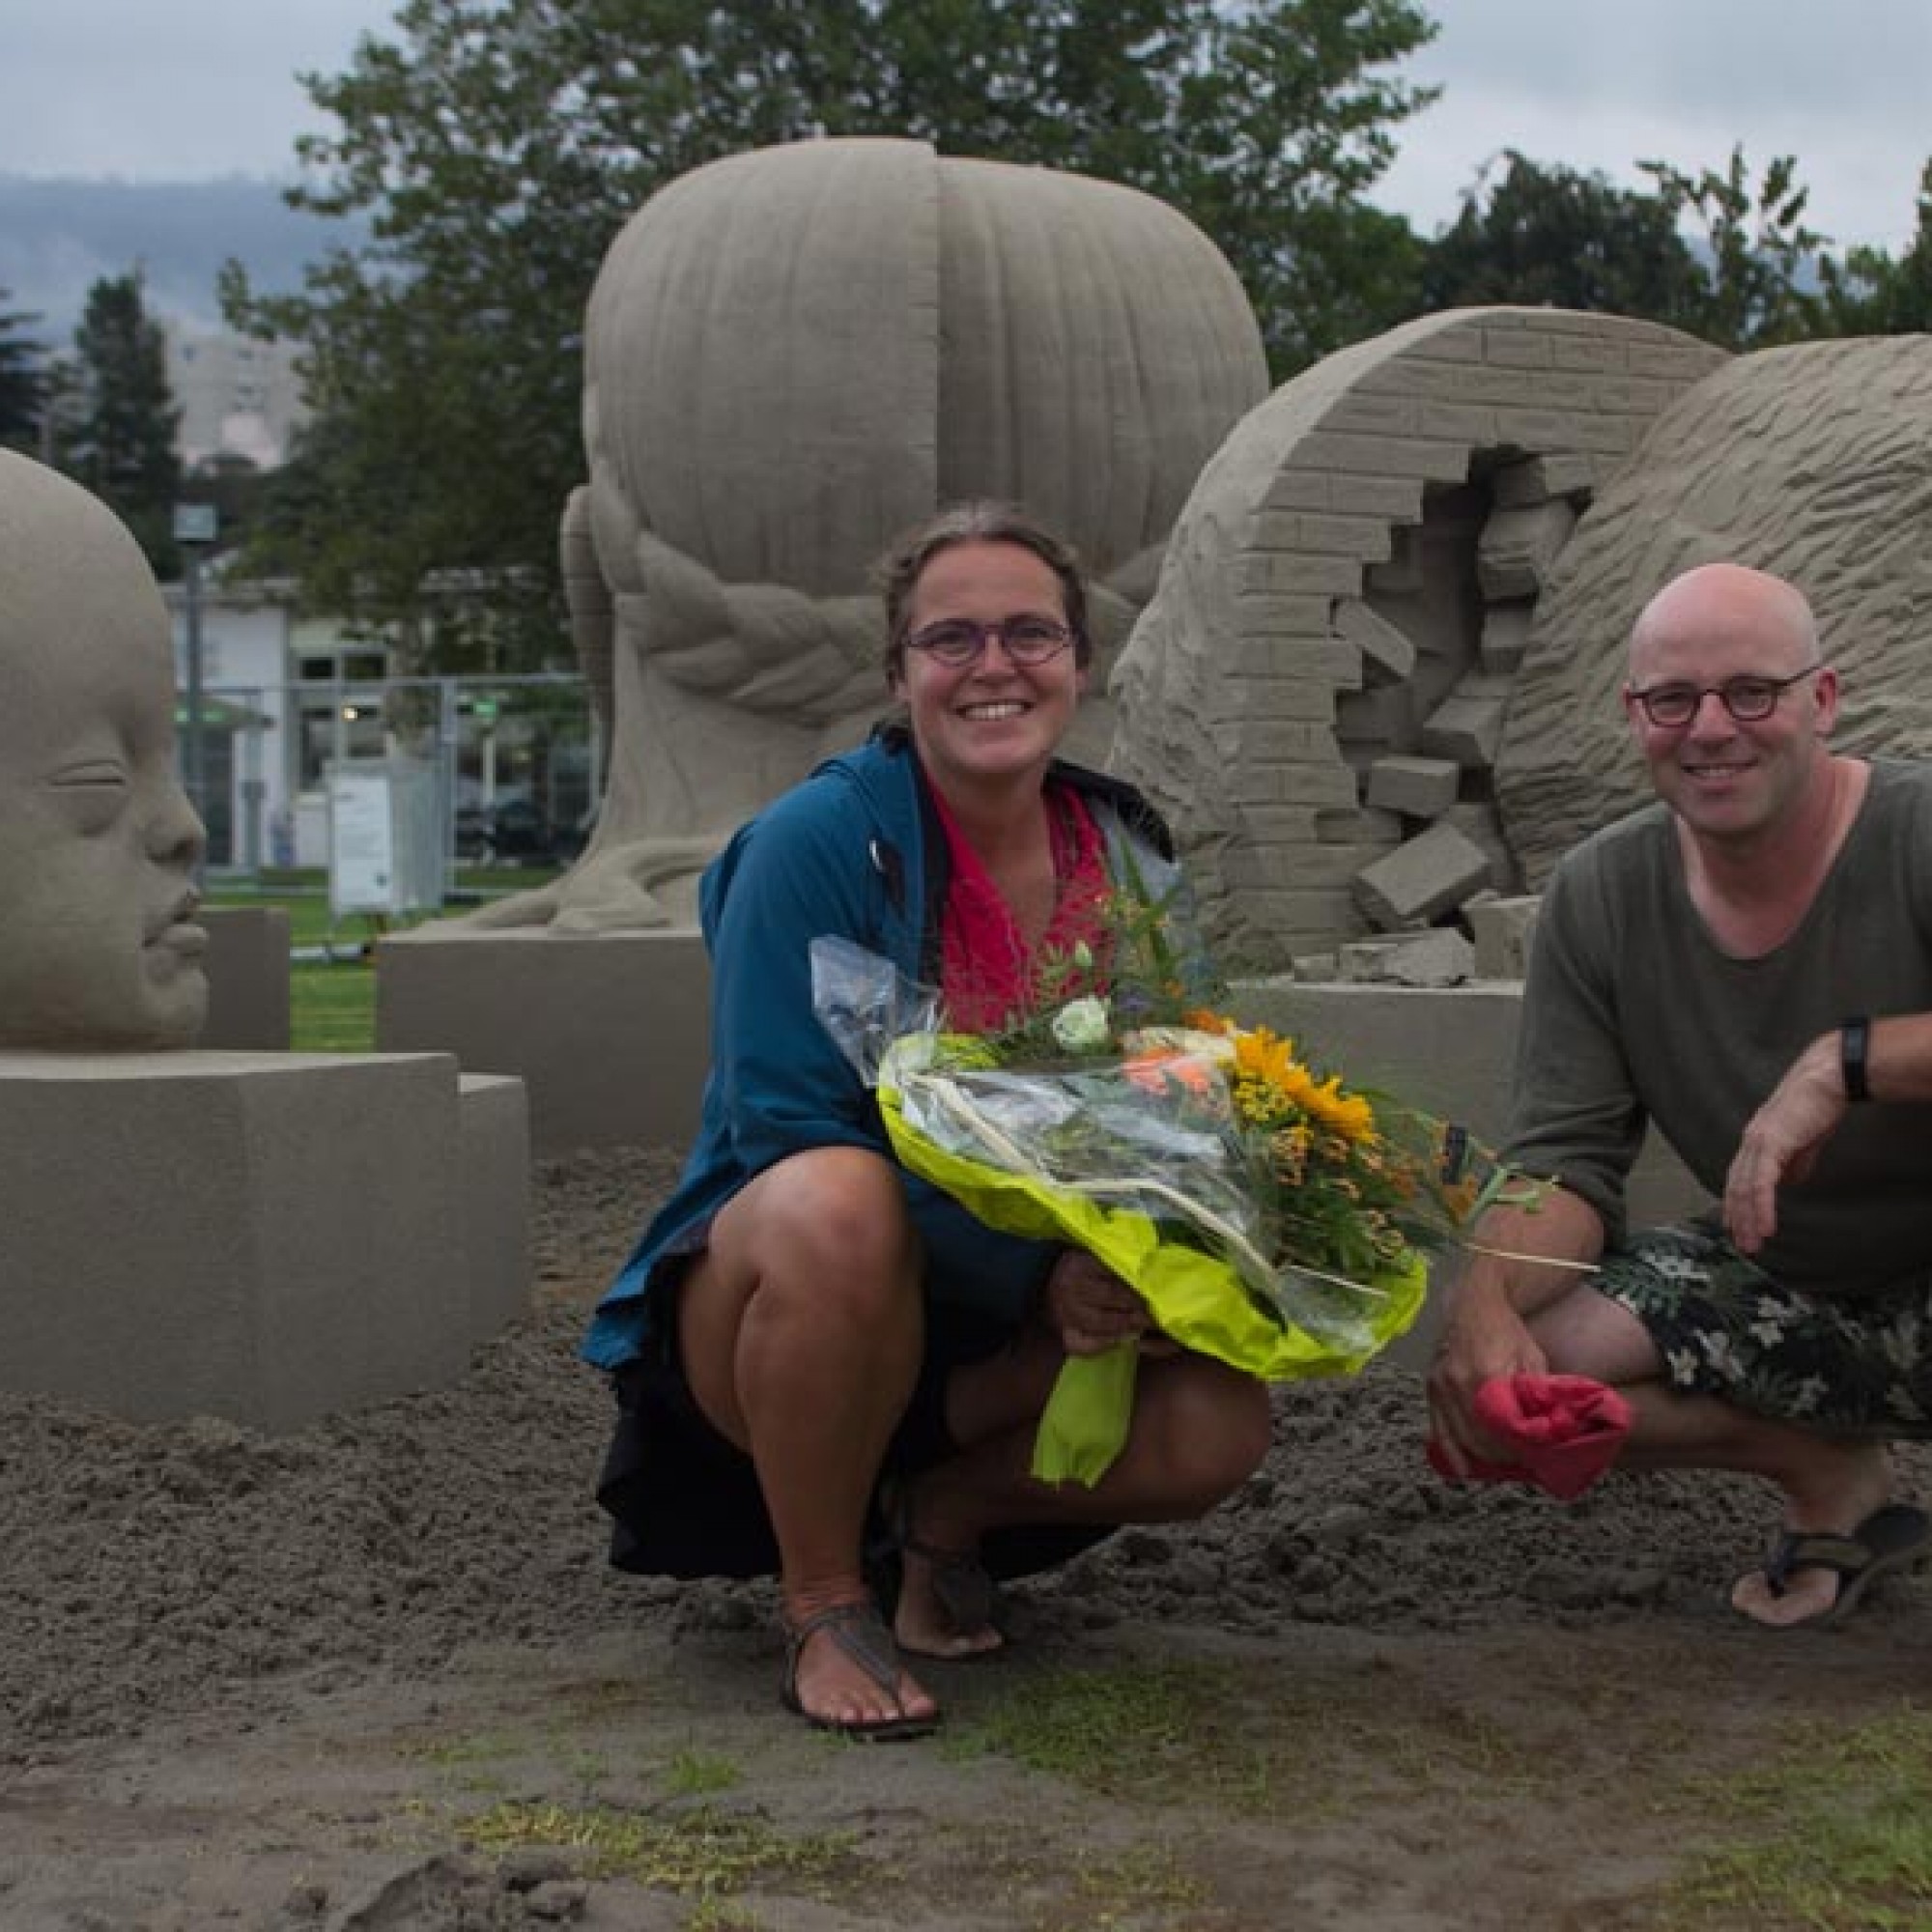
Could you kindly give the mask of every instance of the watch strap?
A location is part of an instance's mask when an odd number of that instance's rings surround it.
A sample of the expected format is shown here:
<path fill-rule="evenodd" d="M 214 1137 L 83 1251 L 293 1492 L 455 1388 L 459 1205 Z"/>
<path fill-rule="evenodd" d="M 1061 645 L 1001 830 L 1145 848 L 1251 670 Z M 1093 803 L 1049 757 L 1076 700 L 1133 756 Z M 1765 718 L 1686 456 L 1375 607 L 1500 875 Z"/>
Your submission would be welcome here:
<path fill-rule="evenodd" d="M 1855 1016 L 1842 1020 L 1839 1031 L 1841 1074 L 1846 1097 L 1850 1103 L 1868 1102 L 1871 1097 L 1868 1075 L 1871 1021 L 1865 1016 Z"/>

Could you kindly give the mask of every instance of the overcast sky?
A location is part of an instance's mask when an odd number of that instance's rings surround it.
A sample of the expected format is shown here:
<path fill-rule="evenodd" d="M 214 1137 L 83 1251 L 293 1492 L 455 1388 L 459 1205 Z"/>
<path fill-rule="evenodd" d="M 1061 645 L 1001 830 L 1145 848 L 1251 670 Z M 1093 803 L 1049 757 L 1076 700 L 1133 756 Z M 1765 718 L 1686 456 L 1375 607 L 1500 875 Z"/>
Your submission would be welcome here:
<path fill-rule="evenodd" d="M 1641 186 L 1634 162 L 1657 156 L 1688 169 L 1721 167 L 1738 140 L 1757 169 L 1777 153 L 1795 154 L 1812 192 L 1809 220 L 1840 245 L 1868 241 L 1896 249 L 1913 232 L 1918 173 L 1932 148 L 1932 0 L 1835 0 L 1824 7 L 1760 0 L 1424 0 L 1442 31 L 1406 69 L 1411 78 L 1442 84 L 1442 100 L 1401 133 L 1403 155 L 1378 198 L 1427 233 L 1450 217 L 1483 161 L 1507 147 Z M 0 173 L 190 180 L 231 173 L 287 176 L 295 134 L 313 121 L 295 72 L 343 69 L 360 32 L 386 28 L 395 0 L 0 0 Z"/>

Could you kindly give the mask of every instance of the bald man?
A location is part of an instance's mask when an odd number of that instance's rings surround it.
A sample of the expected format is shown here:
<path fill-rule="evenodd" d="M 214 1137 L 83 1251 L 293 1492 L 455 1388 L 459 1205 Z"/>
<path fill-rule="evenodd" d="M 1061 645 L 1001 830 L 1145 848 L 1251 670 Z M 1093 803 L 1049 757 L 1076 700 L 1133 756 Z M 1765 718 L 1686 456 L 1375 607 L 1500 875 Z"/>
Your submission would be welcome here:
<path fill-rule="evenodd" d="M 117 1050 L 187 1047 L 202 1026 L 208 1000 L 194 877 L 204 832 L 176 776 L 173 663 L 167 611 L 138 545 L 108 508 L 73 482 L 25 458 L 0 449 L 0 1049 Z"/>
<path fill-rule="evenodd" d="M 1566 856 L 1541 907 L 1525 992 L 1509 1159 L 1559 1183 L 1538 1211 L 1496 1210 L 1476 1230 L 1477 1253 L 1453 1297 L 1429 1384 L 1433 1430 L 1451 1469 L 1507 1458 L 1477 1418 L 1475 1393 L 1492 1377 L 1577 1374 L 1614 1385 L 1633 1406 L 1625 1466 L 1730 1469 L 1764 1476 L 1783 1493 L 1783 1523 L 1762 1567 L 1739 1577 L 1730 1600 L 1741 1614 L 1779 1628 L 1842 1616 L 1876 1578 L 1932 1553 L 1932 1521 L 1894 1495 L 1889 1440 L 1932 1435 L 1932 769 L 1833 753 L 1840 691 L 1804 597 L 1788 582 L 1737 565 L 1716 563 L 1672 580 L 1641 612 L 1631 637 L 1624 710 L 1658 798 Z M 1627 1231 L 1622 1191 L 1647 1119 L 1655 1122 L 1721 1208 L 1682 1227 Z"/>

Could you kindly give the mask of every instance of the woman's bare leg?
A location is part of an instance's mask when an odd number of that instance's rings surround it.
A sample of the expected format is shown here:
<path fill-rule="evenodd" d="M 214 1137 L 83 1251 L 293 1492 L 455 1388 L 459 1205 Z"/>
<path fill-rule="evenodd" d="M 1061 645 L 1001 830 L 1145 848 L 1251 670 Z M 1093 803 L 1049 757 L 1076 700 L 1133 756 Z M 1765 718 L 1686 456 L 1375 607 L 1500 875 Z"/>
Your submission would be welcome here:
<path fill-rule="evenodd" d="M 1138 1363 L 1134 1415 L 1123 1450 L 1095 1486 L 1041 1483 L 1029 1474 L 1037 1419 L 1065 1356 L 1045 1332 L 1030 1332 L 1012 1350 L 956 1372 L 949 1389 L 949 1425 L 963 1453 L 921 1475 L 906 1503 L 917 1539 L 937 1550 L 973 1551 L 988 1529 L 1006 1525 L 1159 1522 L 1191 1520 L 1207 1513 L 1243 1484 L 1266 1457 L 1271 1437 L 1271 1411 L 1265 1385 L 1211 1358 L 1188 1352 L 1146 1356 Z M 895 1628 L 906 1647 L 937 1655 L 970 1655 L 997 1643 L 997 1633 L 957 1632 L 933 1590 L 930 1563 L 908 1554 Z"/>
<path fill-rule="evenodd" d="M 691 1267 L 680 1292 L 679 1329 L 684 1369 L 696 1403 L 714 1425 L 753 1459 L 777 1538 L 784 1606 L 791 1623 L 830 1605 L 864 1599 L 861 1547 L 867 1509 L 884 1454 L 915 1385 L 923 1344 L 920 1253 L 895 1170 L 880 1156 L 853 1148 L 827 1148 L 793 1155 L 755 1178 L 718 1214 L 707 1251 Z M 908 1675 L 900 1678 L 896 1703 L 826 1634 L 809 1640 L 799 1662 L 797 1695 L 809 1715 L 846 1724 L 934 1713 L 933 1699 Z"/>

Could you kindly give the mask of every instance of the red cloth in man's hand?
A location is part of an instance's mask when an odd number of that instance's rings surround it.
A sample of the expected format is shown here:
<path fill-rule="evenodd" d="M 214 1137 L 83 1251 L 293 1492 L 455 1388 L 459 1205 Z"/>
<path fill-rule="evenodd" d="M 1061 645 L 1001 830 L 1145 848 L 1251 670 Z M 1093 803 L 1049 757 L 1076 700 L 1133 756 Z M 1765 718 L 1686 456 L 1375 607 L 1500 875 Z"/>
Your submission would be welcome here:
<path fill-rule="evenodd" d="M 1492 1463 L 1473 1460 L 1463 1475 L 1471 1480 L 1526 1481 L 1564 1501 L 1581 1495 L 1616 1460 L 1633 1421 L 1629 1402 L 1613 1388 L 1588 1378 L 1567 1375 L 1520 1375 L 1489 1379 L 1476 1391 L 1474 1415 L 1486 1433 L 1513 1453 L 1514 1461 Z M 1427 1444 L 1428 1460 L 1439 1475 L 1456 1477 L 1434 1439 Z"/>

